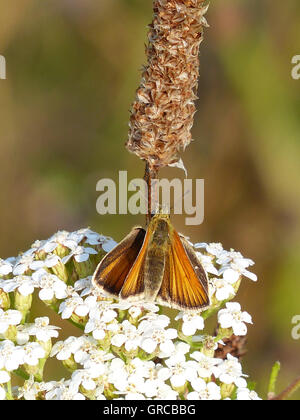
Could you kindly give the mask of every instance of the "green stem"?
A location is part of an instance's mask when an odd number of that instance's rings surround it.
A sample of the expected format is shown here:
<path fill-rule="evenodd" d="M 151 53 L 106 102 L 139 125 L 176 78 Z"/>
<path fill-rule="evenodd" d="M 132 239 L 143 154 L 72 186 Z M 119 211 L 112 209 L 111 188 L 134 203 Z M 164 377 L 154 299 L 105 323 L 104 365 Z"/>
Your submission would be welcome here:
<path fill-rule="evenodd" d="M 274 365 L 271 372 L 268 390 L 268 398 L 272 398 L 275 396 L 276 388 L 276 384 L 278 377 L 280 371 L 281 365 L 279 361 L 277 361 Z"/>
<path fill-rule="evenodd" d="M 205 320 L 207 319 L 219 311 L 225 304 L 231 300 L 233 299 L 231 298 L 228 299 L 221 302 L 217 306 L 210 308 L 205 311 L 201 313 L 202 318 Z"/>
<path fill-rule="evenodd" d="M 183 333 L 179 331 L 178 334 L 178 338 L 191 346 L 193 346 L 192 337 L 192 336 L 189 337 L 184 335 Z"/>
<path fill-rule="evenodd" d="M 6 384 L 7 386 L 7 391 L 6 396 L 7 400 L 12 400 L 14 399 L 12 393 L 11 381 L 10 381 Z"/>
<path fill-rule="evenodd" d="M 235 297 L 238 292 L 241 282 L 242 278 L 241 276 L 240 279 L 235 283 L 234 288 L 235 293 L 232 295 L 227 299 L 217 303 L 218 304 L 214 304 L 214 306 L 207 309 L 206 311 L 202 312 L 201 316 L 202 316 L 204 320 L 205 320 L 216 313 L 229 302 Z"/>
<path fill-rule="evenodd" d="M 67 320 L 76 327 L 84 331 L 85 327 L 86 326 L 78 323 L 77 323 L 74 321 L 70 319 Z"/>
<path fill-rule="evenodd" d="M 39 370 L 37 374 L 36 373 L 35 378 L 38 382 L 42 382 L 43 381 L 43 377 L 44 367 L 47 359 L 46 358 L 44 359 L 40 359 L 39 362 Z"/>

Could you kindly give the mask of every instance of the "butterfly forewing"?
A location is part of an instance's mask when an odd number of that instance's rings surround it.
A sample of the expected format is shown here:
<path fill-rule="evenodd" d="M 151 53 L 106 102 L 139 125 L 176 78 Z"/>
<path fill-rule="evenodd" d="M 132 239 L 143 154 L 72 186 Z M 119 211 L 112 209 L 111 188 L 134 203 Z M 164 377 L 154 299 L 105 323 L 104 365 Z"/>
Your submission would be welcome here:
<path fill-rule="evenodd" d="M 186 249 L 182 242 L 180 237 L 176 231 L 172 230 L 170 233 L 170 240 L 169 249 L 166 257 L 164 278 L 157 298 L 175 308 L 182 309 L 193 310 L 202 309 L 210 304 L 206 286 L 207 282 L 206 275 L 202 267 L 194 253 L 191 260 L 187 253 L 192 253 L 190 249 L 186 253 Z"/>
<path fill-rule="evenodd" d="M 139 254 L 144 241 L 145 235 L 146 233 L 144 229 L 140 228 L 134 228 L 112 251 L 105 256 L 98 266 L 93 277 L 93 284 L 113 296 L 118 296 L 131 269 Z"/>
<path fill-rule="evenodd" d="M 207 275 L 193 248 L 189 243 L 184 237 L 180 236 L 183 246 L 189 259 L 198 278 L 205 290 L 207 295 L 208 295 L 208 280 Z"/>
<path fill-rule="evenodd" d="M 142 246 L 134 264 L 129 272 L 124 284 L 120 293 L 120 299 L 126 299 L 130 298 L 133 300 L 141 299 L 144 291 L 145 285 L 144 281 L 145 271 L 145 265 L 150 235 L 151 237 L 151 231 L 148 229 Z"/>

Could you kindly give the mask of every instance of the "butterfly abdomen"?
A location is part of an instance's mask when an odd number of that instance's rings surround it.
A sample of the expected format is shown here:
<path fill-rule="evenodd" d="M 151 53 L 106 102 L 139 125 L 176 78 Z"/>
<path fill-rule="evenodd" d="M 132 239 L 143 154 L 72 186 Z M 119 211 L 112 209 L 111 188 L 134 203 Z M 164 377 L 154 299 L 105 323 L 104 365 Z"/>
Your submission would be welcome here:
<path fill-rule="evenodd" d="M 168 236 L 168 225 L 163 220 L 159 220 L 159 225 L 154 231 L 153 235 L 149 244 L 145 265 L 145 298 L 150 301 L 154 301 L 160 289 L 165 269 L 165 260 L 168 244 L 169 237 Z"/>

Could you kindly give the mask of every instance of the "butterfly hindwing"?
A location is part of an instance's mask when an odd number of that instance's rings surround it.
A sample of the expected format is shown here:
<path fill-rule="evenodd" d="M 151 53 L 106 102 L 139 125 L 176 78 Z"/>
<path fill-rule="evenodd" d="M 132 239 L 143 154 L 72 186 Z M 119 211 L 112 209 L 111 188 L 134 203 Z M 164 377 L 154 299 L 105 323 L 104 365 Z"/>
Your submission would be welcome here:
<path fill-rule="evenodd" d="M 118 296 L 131 269 L 139 254 L 143 244 L 146 232 L 141 228 L 134 228 L 114 249 L 105 256 L 99 264 L 94 274 L 92 281 L 95 286 L 103 290 L 110 295 L 114 296 Z"/>

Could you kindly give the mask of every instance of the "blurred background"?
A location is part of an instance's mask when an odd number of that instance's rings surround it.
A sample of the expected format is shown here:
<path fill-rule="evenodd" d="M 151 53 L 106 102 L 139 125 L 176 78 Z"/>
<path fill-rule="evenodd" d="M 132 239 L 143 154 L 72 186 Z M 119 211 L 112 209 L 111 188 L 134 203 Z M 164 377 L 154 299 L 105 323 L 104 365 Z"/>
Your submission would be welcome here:
<path fill-rule="evenodd" d="M 287 386 L 300 372 L 299 354 L 300 342 L 291 338 L 292 317 L 300 313 L 300 193 L 300 81 L 291 79 L 292 57 L 300 53 L 299 0 L 285 0 L 284 4 L 270 0 L 213 0 L 207 15 L 211 28 L 207 30 L 201 49 L 201 72 L 198 107 L 193 132 L 194 141 L 189 147 L 183 157 L 190 178 L 205 178 L 205 223 L 198 227 L 184 227 L 184 217 L 176 217 L 175 227 L 196 242 L 222 242 L 226 249 L 233 248 L 256 261 L 254 272 L 260 277 L 257 284 L 244 280 L 238 298 L 244 309 L 252 314 L 255 325 L 249 328 L 248 353 L 244 360 L 244 369 L 257 384 L 257 391 L 265 394 L 272 364 L 278 359 L 283 363 L 279 391 Z M 129 179 L 143 176 L 144 166 L 135 156 L 128 153 L 124 146 L 127 137 L 129 109 L 140 81 L 140 70 L 145 61 L 146 26 L 152 19 L 152 0 L 21 0 L 8 2 L 0 0 L 0 54 L 5 56 L 7 64 L 7 80 L 0 80 L 0 140 L 1 220 L 0 254 L 3 259 L 26 249 L 37 239 L 45 239 L 60 229 L 73 230 L 89 226 L 94 230 L 119 240 L 136 224 L 143 223 L 143 218 L 131 216 L 99 216 L 96 211 L 96 182 L 102 178 L 118 179 L 118 170 L 128 170 Z M 174 177 L 183 176 L 178 169 L 169 169 Z"/>

